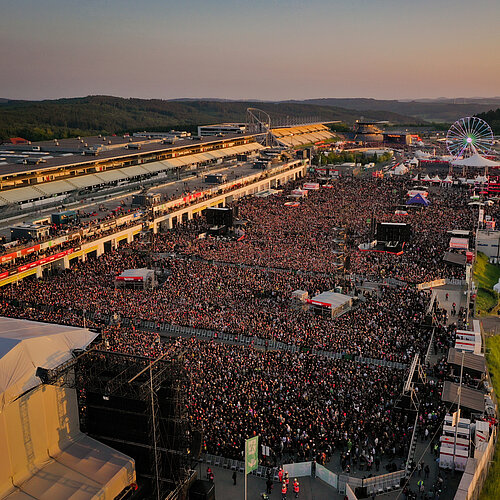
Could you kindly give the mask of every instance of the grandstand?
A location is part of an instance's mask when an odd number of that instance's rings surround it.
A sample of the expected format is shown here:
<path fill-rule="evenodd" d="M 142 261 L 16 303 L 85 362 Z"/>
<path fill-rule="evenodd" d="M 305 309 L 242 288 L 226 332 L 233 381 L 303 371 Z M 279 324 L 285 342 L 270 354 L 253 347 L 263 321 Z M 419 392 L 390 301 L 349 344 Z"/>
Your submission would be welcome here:
<path fill-rule="evenodd" d="M 292 148 L 327 140 L 333 139 L 335 136 L 326 125 L 320 123 L 316 124 L 307 125 L 285 128 L 280 128 L 272 129 L 272 134 L 281 145 Z"/>
<path fill-rule="evenodd" d="M 131 184 L 154 177 L 161 178 L 168 170 L 187 168 L 193 165 L 215 163 L 233 158 L 239 155 L 259 151 L 264 147 L 252 137 L 236 140 L 220 140 L 194 144 L 189 140 L 182 141 L 190 145 L 164 146 L 158 143 L 153 144 L 154 150 L 147 152 L 140 150 L 132 153 L 122 145 L 122 150 L 114 149 L 92 158 L 80 155 L 62 156 L 50 158 L 43 164 L 26 166 L 14 164 L 0 167 L 0 207 L 31 202 L 42 206 L 47 198 L 49 203 L 59 196 L 63 199 L 72 194 L 101 187 Z"/>

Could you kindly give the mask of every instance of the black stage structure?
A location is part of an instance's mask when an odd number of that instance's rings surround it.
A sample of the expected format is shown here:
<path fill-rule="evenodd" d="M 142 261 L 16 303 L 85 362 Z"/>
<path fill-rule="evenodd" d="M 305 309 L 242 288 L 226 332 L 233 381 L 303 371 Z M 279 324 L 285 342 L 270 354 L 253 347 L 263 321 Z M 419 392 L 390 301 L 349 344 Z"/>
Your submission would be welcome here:
<path fill-rule="evenodd" d="M 185 410 L 184 398 L 190 381 L 182 362 L 182 354 L 173 360 L 161 357 L 157 359 L 106 350 L 105 345 L 99 344 L 57 368 L 46 372 L 45 383 L 75 388 L 77 392 L 81 430 L 90 436 L 126 454 L 135 460 L 138 486 L 137 498 L 168 499 L 184 499 L 188 497 L 188 490 L 196 477 L 195 467 L 201 451 L 202 432 L 190 430 Z"/>

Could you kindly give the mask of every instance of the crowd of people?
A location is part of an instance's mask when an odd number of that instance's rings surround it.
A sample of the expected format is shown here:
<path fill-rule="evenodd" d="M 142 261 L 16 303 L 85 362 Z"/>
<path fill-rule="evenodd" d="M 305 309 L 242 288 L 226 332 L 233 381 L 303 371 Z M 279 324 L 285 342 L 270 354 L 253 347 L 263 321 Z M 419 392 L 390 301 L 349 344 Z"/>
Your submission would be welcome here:
<path fill-rule="evenodd" d="M 269 447 L 272 453 L 262 461 L 273 466 L 286 459 L 328 461 L 335 450 L 342 452 L 342 468 L 378 465 L 381 457 L 391 460 L 405 456 L 414 427 L 410 414 L 397 404 L 406 372 L 384 366 L 384 360 L 409 364 L 416 353 L 423 359 L 432 333 L 422 326 L 429 307 L 429 292 L 419 291 L 414 284 L 438 278 L 464 278 L 464 268 L 442 263 L 452 229 L 473 230 L 474 214 L 463 195 L 451 187 L 434 190 L 429 207 L 409 211 L 407 216 L 395 215 L 395 208 L 405 202 L 411 183 L 408 179 L 339 178 L 330 189 L 311 191 L 296 207 L 284 205 L 298 181 L 283 187 L 283 193 L 267 198 L 246 198 L 238 202 L 240 217 L 247 221 L 244 239 L 208 238 L 205 218 L 189 221 L 164 234 L 152 235 L 80 263 L 54 276 L 24 281 L 0 289 L 0 315 L 82 326 L 104 326 L 103 341 L 110 350 L 152 357 L 182 354 L 189 381 L 185 388 L 186 412 L 193 427 L 203 428 L 205 452 L 241 459 L 245 438 L 260 434 L 262 444 Z M 302 348 L 295 353 L 181 338 L 163 342 L 154 327 L 145 331 L 129 326 L 143 320 L 157 325 L 176 325 L 284 342 Z M 402 222 L 402 218 L 412 226 L 412 235 L 401 256 L 358 251 L 358 245 L 373 238 L 371 220 Z M 310 297 L 337 287 L 354 298 L 352 308 L 337 317 L 312 313 L 305 304 L 293 300 L 293 291 L 304 290 Z M 151 290 L 116 288 L 115 279 L 124 269 L 155 268 L 160 284 Z M 423 433 L 433 430 L 444 409 L 436 396 L 440 387 L 430 383 L 422 390 L 429 402 L 419 423 Z M 436 345 L 444 351 L 453 337 L 453 330 L 442 326 L 435 333 Z M 311 353 L 311 348 L 342 354 L 340 359 Z M 381 361 L 362 365 L 355 356 Z M 349 256 L 349 269 L 342 269 L 342 255 Z M 436 311 L 437 322 L 446 323 L 446 315 Z M 399 286 L 385 282 L 385 278 L 398 278 Z M 368 279 L 380 282 L 376 287 L 365 286 Z"/>
<path fill-rule="evenodd" d="M 298 274 L 288 271 L 236 267 L 181 258 L 163 257 L 156 262 L 164 272 L 164 281 L 154 290 L 115 288 L 114 279 L 125 269 L 146 267 L 147 261 L 143 253 L 129 253 L 127 249 L 118 249 L 99 258 L 79 264 L 61 275 L 37 281 L 24 281 L 15 286 L 2 291 L 2 314 L 16 316 L 16 303 L 21 303 L 21 310 L 27 306 L 38 311 L 42 308 L 57 317 L 65 311 L 72 315 L 79 314 L 83 319 L 83 311 L 91 317 L 115 315 L 119 317 L 207 329 L 217 332 L 256 337 L 324 350 L 403 362 L 408 362 L 415 353 L 422 353 L 426 348 L 429 336 L 420 329 L 428 302 L 428 294 L 409 286 L 399 287 L 383 287 L 376 293 L 364 293 L 353 284 L 334 276 Z M 313 314 L 291 298 L 293 290 L 306 290 L 310 297 L 339 285 L 357 297 L 352 309 L 337 317 Z"/>
<path fill-rule="evenodd" d="M 349 256 L 350 263 L 349 272 L 370 277 L 390 277 L 414 284 L 444 277 L 462 279 L 466 278 L 464 265 L 450 264 L 442 261 L 452 235 L 448 231 L 458 230 L 473 231 L 477 213 L 468 205 L 469 199 L 461 187 L 431 187 L 430 206 L 406 207 L 407 193 L 413 186 L 409 179 L 362 179 L 346 177 L 335 181 L 333 189 L 310 190 L 298 207 L 286 206 L 287 197 L 293 188 L 300 187 L 300 180 L 289 184 L 281 195 L 265 198 L 248 198 L 238 203 L 240 217 L 247 221 L 245 238 L 236 241 L 199 237 L 208 227 L 203 220 L 189 221 L 180 232 L 172 232 L 163 238 L 163 248 L 201 257 L 207 260 L 218 260 L 242 264 L 331 273 L 343 263 L 340 255 Z M 386 253 L 360 252 L 358 245 L 375 239 L 374 222 L 404 222 L 412 227 L 411 239 L 405 243 L 402 256 Z M 405 207 L 405 215 L 395 213 Z"/>

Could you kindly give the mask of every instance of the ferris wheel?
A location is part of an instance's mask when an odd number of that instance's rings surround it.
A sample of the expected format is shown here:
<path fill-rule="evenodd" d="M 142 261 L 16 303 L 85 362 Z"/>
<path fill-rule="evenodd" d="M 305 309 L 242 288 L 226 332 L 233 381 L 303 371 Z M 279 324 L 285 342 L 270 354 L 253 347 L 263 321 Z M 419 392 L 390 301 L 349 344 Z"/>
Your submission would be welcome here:
<path fill-rule="evenodd" d="M 450 154 L 455 158 L 463 157 L 464 158 L 469 157 L 477 153 L 481 155 L 487 155 L 491 150 L 494 142 L 492 129 L 485 121 L 477 117 L 465 117 L 458 120 L 451 126 L 447 133 L 446 142 L 447 148 Z"/>

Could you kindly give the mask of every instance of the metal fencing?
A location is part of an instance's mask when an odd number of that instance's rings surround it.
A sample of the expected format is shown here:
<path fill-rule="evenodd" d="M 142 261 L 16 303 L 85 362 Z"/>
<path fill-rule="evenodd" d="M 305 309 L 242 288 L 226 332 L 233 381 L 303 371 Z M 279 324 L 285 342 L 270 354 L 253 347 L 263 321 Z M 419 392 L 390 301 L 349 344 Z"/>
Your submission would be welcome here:
<path fill-rule="evenodd" d="M 408 365 L 404 363 L 382 359 L 360 357 L 341 352 L 327 351 L 314 348 L 309 348 L 275 340 L 252 336 L 222 332 L 185 326 L 174 325 L 165 323 L 159 323 L 152 321 L 140 321 L 140 323 L 135 325 L 138 329 L 157 331 L 162 335 L 167 336 L 172 336 L 195 337 L 204 340 L 213 340 L 225 343 L 247 346 L 251 346 L 255 348 L 277 350 L 294 353 L 299 352 L 309 352 L 315 355 L 331 359 L 340 359 L 344 358 L 354 360 L 355 362 L 398 369 L 406 369 Z"/>
<path fill-rule="evenodd" d="M 346 485 L 349 485 L 354 492 L 357 487 L 366 487 L 369 495 L 375 493 L 376 495 L 392 491 L 401 487 L 402 481 L 406 475 L 404 470 L 363 479 L 341 474 L 336 474 L 318 463 L 313 466 L 312 462 L 300 462 L 291 464 L 283 465 L 283 470 L 289 472 L 290 477 L 301 477 L 314 475 L 325 482 L 333 488 L 337 489 L 340 494 L 346 494 Z M 231 459 L 216 455 L 209 454 L 205 454 L 200 457 L 200 463 L 204 463 L 208 467 L 213 466 L 231 470 L 243 473 L 245 469 L 245 465 L 243 461 Z M 259 467 L 250 474 L 263 478 L 270 477 L 275 481 L 279 480 L 278 473 L 280 468 L 276 467 L 257 466 Z"/>

